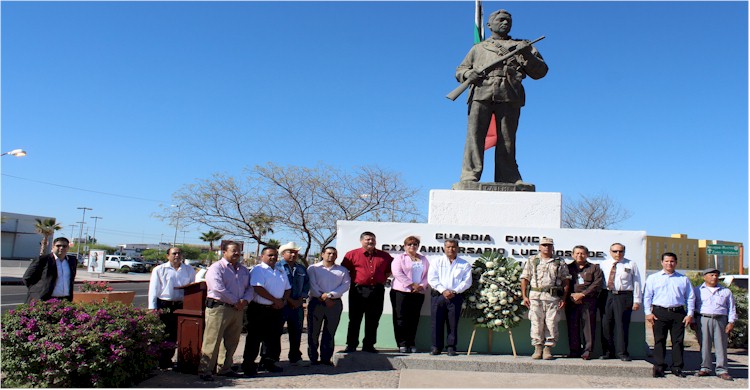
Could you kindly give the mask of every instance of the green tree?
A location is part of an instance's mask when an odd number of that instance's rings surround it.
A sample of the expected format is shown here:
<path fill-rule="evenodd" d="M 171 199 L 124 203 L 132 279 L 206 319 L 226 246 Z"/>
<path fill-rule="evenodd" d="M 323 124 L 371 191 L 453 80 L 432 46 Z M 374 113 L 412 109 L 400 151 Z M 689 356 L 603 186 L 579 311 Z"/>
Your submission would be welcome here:
<path fill-rule="evenodd" d="M 55 231 L 63 229 L 59 224 L 58 224 L 54 218 L 48 218 L 43 220 L 36 218 L 35 231 L 43 236 L 40 247 L 40 256 L 45 255 L 49 242 L 49 238 L 53 235 Z"/>
<path fill-rule="evenodd" d="M 199 260 L 201 251 L 200 248 L 194 246 L 188 245 L 183 245 L 185 244 L 181 245 L 177 245 L 177 247 L 181 249 L 183 255 L 183 259 L 192 259 Z"/>

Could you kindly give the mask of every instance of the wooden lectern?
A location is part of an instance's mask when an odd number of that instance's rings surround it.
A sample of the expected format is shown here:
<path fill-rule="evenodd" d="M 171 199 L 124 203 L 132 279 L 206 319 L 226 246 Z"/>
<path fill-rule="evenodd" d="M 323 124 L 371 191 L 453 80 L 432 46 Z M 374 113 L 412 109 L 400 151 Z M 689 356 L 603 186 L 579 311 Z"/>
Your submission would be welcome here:
<path fill-rule="evenodd" d="M 207 293 L 207 287 L 205 282 L 198 282 L 175 288 L 184 290 L 184 295 L 183 308 L 174 312 L 177 314 L 178 330 L 177 336 L 178 356 L 178 365 L 180 372 L 188 374 L 197 374 L 200 361 L 204 327 L 204 321 L 205 305 Z"/>

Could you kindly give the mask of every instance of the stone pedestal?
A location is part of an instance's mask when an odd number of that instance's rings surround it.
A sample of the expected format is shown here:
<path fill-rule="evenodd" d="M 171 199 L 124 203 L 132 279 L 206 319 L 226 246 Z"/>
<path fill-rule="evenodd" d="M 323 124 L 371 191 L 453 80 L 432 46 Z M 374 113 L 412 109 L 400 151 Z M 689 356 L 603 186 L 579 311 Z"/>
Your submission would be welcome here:
<path fill-rule="evenodd" d="M 492 191 L 450 190 L 430 190 L 428 224 L 486 226 L 521 227 L 540 228 L 561 228 L 562 200 L 561 193 L 518 192 Z M 503 183 L 474 183 L 478 184 L 499 184 Z M 513 187 L 515 184 L 506 184 Z"/>

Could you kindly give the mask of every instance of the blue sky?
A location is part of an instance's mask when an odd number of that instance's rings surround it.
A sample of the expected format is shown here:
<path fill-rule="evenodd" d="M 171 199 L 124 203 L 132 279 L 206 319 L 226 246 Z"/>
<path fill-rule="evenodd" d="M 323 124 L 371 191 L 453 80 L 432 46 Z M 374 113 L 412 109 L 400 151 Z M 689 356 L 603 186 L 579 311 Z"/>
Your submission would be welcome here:
<path fill-rule="evenodd" d="M 454 71 L 473 43 L 473 2 L 130 2 L 122 3 L 70 2 L 2 2 L 2 151 L 23 147 L 30 154 L 24 158 L 2 157 L 2 211 L 54 216 L 70 236 L 70 225 L 81 219 L 81 205 L 95 209 L 86 214 L 98 216 L 97 237 L 106 244 L 171 241 L 175 229 L 153 217 L 180 187 L 218 172 L 240 176 L 244 168 L 272 161 L 278 164 L 311 165 L 322 162 L 343 168 L 372 163 L 402 173 L 404 180 L 421 189 L 420 204 L 426 218 L 429 189 L 448 189 L 459 178 L 466 124 L 465 95 L 453 103 L 443 96 L 455 87 Z M 523 177 L 543 192 L 562 192 L 564 200 L 605 192 L 632 211 L 634 216 L 619 226 L 623 230 L 645 230 L 653 236 L 685 233 L 694 238 L 748 241 L 748 11 L 746 2 L 484 2 L 486 14 L 503 7 L 513 13 L 512 37 L 530 39 L 546 35 L 536 46 L 550 66 L 549 74 L 541 80 L 526 79 L 527 105 L 522 112 L 518 136 L 518 159 Z M 202 227 L 190 227 L 184 235 L 188 243 L 198 243 Z M 278 234 L 279 240 L 300 240 L 292 235 Z M 491 181 L 491 163 L 482 180 Z M 77 190 L 86 189 L 120 196 Z"/>

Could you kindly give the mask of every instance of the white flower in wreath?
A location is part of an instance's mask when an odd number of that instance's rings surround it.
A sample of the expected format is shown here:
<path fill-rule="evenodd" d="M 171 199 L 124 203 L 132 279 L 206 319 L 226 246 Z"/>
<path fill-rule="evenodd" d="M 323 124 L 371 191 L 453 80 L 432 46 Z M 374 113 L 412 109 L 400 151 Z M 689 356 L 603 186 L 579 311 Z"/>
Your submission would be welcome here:
<path fill-rule="evenodd" d="M 496 320 L 495 319 L 494 324 L 498 326 L 502 325 L 502 320 L 498 320 L 500 319 Z"/>
<path fill-rule="evenodd" d="M 500 288 L 497 285 L 493 284 L 491 286 L 490 284 L 490 289 L 493 290 L 497 290 Z"/>
<path fill-rule="evenodd" d="M 497 302 L 498 300 L 498 298 L 494 296 L 490 296 L 488 300 L 489 302 L 489 303 L 493 304 Z"/>
<path fill-rule="evenodd" d="M 475 302 L 476 301 L 476 297 L 475 296 L 471 296 L 467 299 L 471 302 Z"/>
<path fill-rule="evenodd" d="M 485 266 L 489 269 L 493 268 L 495 267 L 495 263 L 491 261 L 487 262 L 486 261 Z"/>
<path fill-rule="evenodd" d="M 500 305 L 506 305 L 508 303 L 506 299 L 503 299 L 499 301 Z"/>
<path fill-rule="evenodd" d="M 485 320 L 484 318 L 480 317 L 479 317 L 475 320 L 479 323 L 483 323 Z"/>
<path fill-rule="evenodd" d="M 489 270 L 488 272 L 487 270 L 487 275 L 489 276 L 493 276 L 495 275 L 495 271 L 493 270 Z"/>
<path fill-rule="evenodd" d="M 500 298 L 506 298 L 507 294 L 505 291 L 501 291 L 500 294 Z"/>
<path fill-rule="evenodd" d="M 499 270 L 501 272 L 505 272 L 506 270 L 506 268 L 504 267 L 500 267 Z"/>

